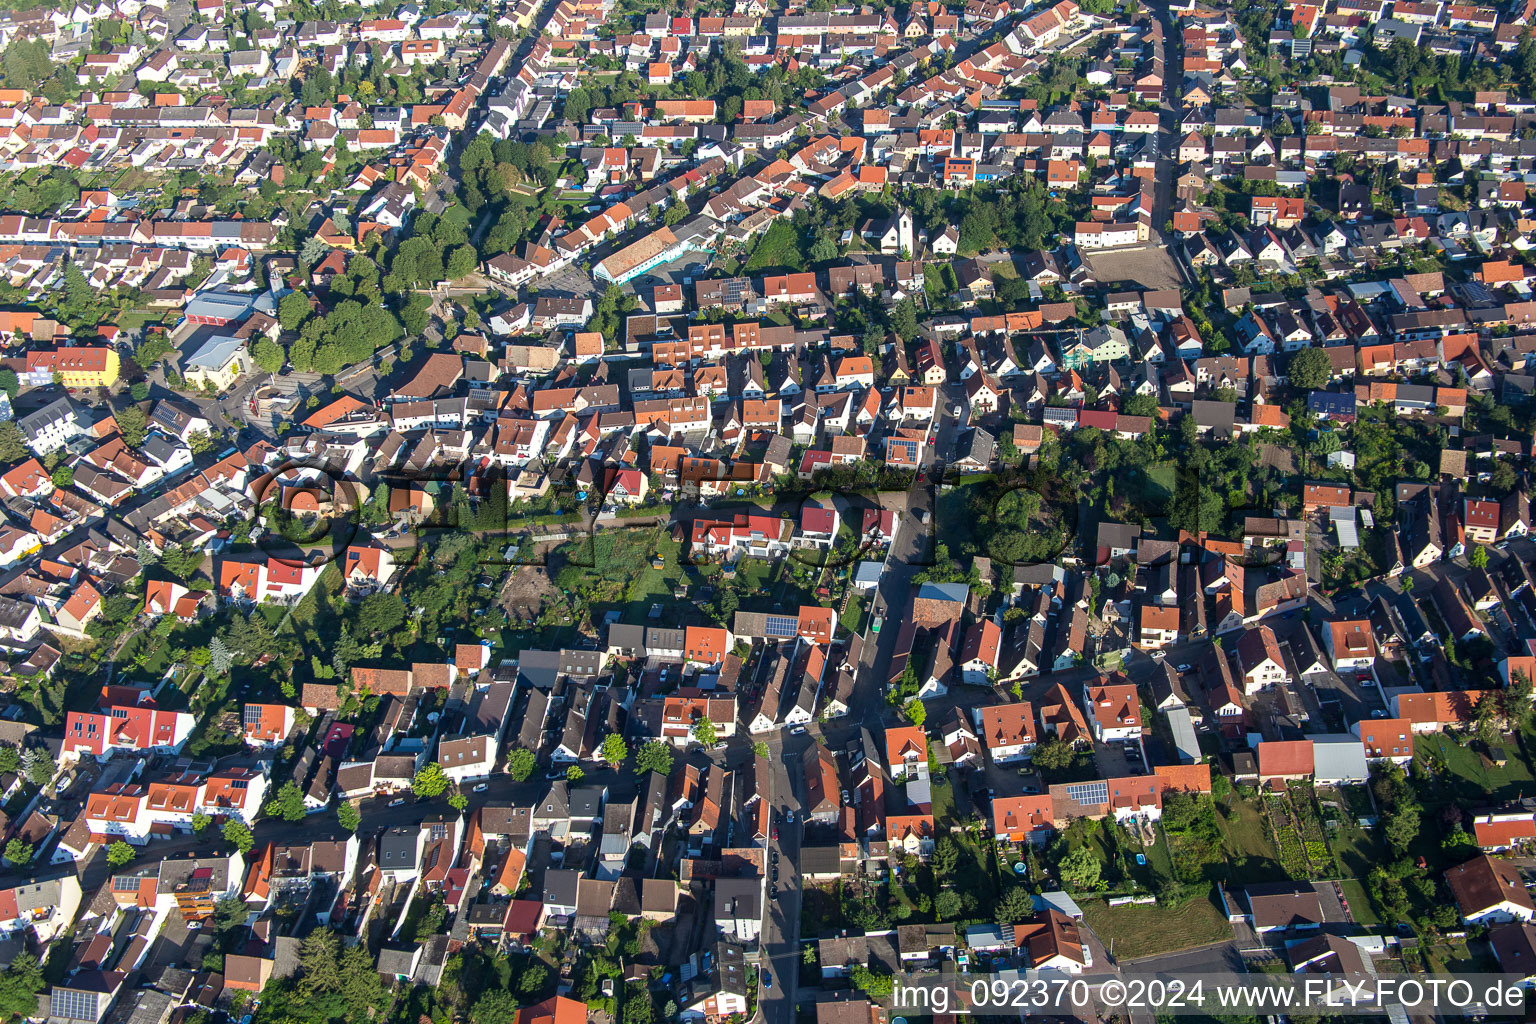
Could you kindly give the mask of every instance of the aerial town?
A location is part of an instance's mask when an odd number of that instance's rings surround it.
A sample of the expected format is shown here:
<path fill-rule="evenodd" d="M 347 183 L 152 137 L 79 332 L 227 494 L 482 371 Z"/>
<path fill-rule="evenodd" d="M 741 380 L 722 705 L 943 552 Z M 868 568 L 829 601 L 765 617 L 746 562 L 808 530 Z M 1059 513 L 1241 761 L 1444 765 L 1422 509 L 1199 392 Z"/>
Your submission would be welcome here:
<path fill-rule="evenodd" d="M 876 1024 L 957 1014 L 906 1009 L 901 986 L 1062 976 L 1094 983 L 1157 972 L 1319 977 L 1502 975 L 1536 987 L 1536 538 L 1530 538 L 1536 378 L 1536 0 L 1480 6 L 1435 0 L 888 0 L 5 0 L 0 28 L 0 1024 Z M 1059 1019 L 1152 1024 L 1083 999 Z"/>

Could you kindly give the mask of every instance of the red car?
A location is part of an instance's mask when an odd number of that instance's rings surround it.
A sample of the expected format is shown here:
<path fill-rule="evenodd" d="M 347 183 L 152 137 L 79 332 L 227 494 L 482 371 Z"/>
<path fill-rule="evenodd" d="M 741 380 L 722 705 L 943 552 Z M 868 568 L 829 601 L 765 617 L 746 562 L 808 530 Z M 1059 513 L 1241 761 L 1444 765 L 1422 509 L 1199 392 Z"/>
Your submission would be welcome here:
<path fill-rule="evenodd" d="M 779 841 L 779 831 L 776 826 L 773 830 L 772 837 L 774 841 Z"/>

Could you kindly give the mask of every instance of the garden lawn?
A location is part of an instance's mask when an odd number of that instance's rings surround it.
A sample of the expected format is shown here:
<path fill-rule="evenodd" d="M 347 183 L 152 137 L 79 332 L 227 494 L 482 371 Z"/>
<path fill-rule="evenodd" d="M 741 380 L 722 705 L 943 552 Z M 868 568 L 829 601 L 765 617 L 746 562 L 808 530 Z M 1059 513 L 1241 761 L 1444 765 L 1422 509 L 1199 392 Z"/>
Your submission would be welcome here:
<path fill-rule="evenodd" d="M 941 491 L 937 500 L 935 537 L 939 538 L 938 542 L 946 545 L 952 556 L 959 557 L 964 553 L 971 551 L 975 543 L 969 511 L 973 488 L 984 482 L 982 477 L 971 476 L 962 478 L 952 486 L 946 485 Z"/>
<path fill-rule="evenodd" d="M 1250 882 L 1283 880 L 1289 877 L 1281 863 L 1281 859 L 1259 808 L 1253 800 L 1235 794 L 1230 797 L 1227 805 L 1230 813 L 1221 816 L 1228 852 L 1226 867 L 1229 882 L 1234 885 Z"/>
<path fill-rule="evenodd" d="M 1341 823 L 1330 838 L 1330 844 L 1339 869 L 1346 874 L 1362 876 L 1383 859 L 1378 842 L 1369 834 L 1352 821 Z"/>
<path fill-rule="evenodd" d="M 1518 736 L 1500 742 L 1509 758 L 1502 767 L 1485 762 L 1478 751 L 1445 734 L 1415 736 L 1415 758 L 1445 769 L 1446 775 L 1436 779 L 1437 784 L 1423 788 L 1427 805 L 1436 794 L 1446 802 L 1480 804 L 1498 804 L 1515 800 L 1536 790 L 1536 778 L 1531 769 L 1527 752 L 1536 741 L 1536 733 L 1528 728 Z"/>
<path fill-rule="evenodd" d="M 869 602 L 868 595 L 854 594 L 846 603 L 840 618 L 841 625 L 851 633 L 856 634 L 862 634 L 866 622 Z"/>
<path fill-rule="evenodd" d="M 1153 956 L 1232 939 L 1232 929 L 1224 914 L 1215 904 L 1213 887 L 1201 895 L 1196 895 L 1184 902 L 1170 907 L 1159 904 L 1109 906 L 1102 900 L 1079 900 L 1085 921 L 1115 957 L 1122 960 Z"/>
<path fill-rule="evenodd" d="M 931 801 L 931 811 L 936 831 L 940 834 L 947 834 L 949 825 L 954 824 L 955 802 L 952 787 L 948 781 L 933 780 L 930 787 Z"/>
<path fill-rule="evenodd" d="M 113 322 L 123 330 L 129 330 L 141 328 L 149 324 L 159 323 L 164 315 L 162 311 L 134 308 L 119 313 L 113 318 Z"/>
<path fill-rule="evenodd" d="M 973 897 L 975 910 L 967 910 L 985 919 L 997 905 L 998 889 L 996 873 L 995 850 L 989 846 L 984 848 L 962 831 L 951 834 L 960 851 L 953 874 L 948 876 L 936 876 L 936 882 L 941 886 L 947 882 L 962 897 L 968 893 Z"/>
<path fill-rule="evenodd" d="M 793 225 L 784 220 L 776 220 L 762 236 L 741 269 L 748 273 L 772 270 L 801 271 L 805 266 L 805 257 L 800 249 L 798 236 Z"/>
<path fill-rule="evenodd" d="M 444 222 L 449 222 L 457 225 L 467 232 L 470 230 L 472 218 L 470 212 L 461 203 L 453 203 L 442 213 L 441 218 Z"/>
<path fill-rule="evenodd" d="M 772 611 L 776 599 L 773 592 L 776 562 L 757 558 L 743 558 L 736 564 L 736 575 L 733 581 L 722 581 L 721 585 L 730 587 L 737 594 L 740 609 L 750 611 Z"/>
<path fill-rule="evenodd" d="M 1358 924 L 1365 927 L 1378 927 L 1381 921 L 1371 905 L 1365 889 L 1359 879 L 1347 878 L 1339 882 L 1344 898 L 1348 901 L 1350 912 Z"/>

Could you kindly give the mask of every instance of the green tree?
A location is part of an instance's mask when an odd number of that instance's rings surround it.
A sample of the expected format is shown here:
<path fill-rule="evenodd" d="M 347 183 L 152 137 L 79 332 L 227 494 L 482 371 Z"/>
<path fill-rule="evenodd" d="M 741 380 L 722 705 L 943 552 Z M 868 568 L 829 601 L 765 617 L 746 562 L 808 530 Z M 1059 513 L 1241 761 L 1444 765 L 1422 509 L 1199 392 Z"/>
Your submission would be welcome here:
<path fill-rule="evenodd" d="M 1506 729 L 1517 732 L 1523 730 L 1533 715 L 1533 681 L 1523 672 L 1517 670 L 1513 673 L 1509 686 L 1503 690 L 1498 692 L 1501 699 L 1501 709 Z"/>
<path fill-rule="evenodd" d="M 406 615 L 406 609 L 403 601 L 398 594 L 391 592 L 377 592 L 364 598 L 358 608 L 357 618 L 358 624 L 366 634 L 372 636 L 392 632 L 404 623 Z"/>
<path fill-rule="evenodd" d="M 470 246 L 464 245 L 454 249 L 449 256 L 446 269 L 448 277 L 453 280 L 459 280 L 474 272 L 478 265 L 478 259 L 474 249 Z"/>
<path fill-rule="evenodd" d="M 1332 373 L 1331 362 L 1323 349 L 1315 347 L 1307 347 L 1293 355 L 1287 367 L 1286 373 L 1291 384 L 1298 389 L 1307 390 L 1316 390 L 1325 387 Z"/>
<path fill-rule="evenodd" d="M 1060 771 L 1072 765 L 1076 756 L 1073 746 L 1053 735 L 1035 748 L 1032 757 L 1034 767 L 1047 771 Z"/>
<path fill-rule="evenodd" d="M 1056 867 L 1064 888 L 1070 891 L 1083 892 L 1094 889 L 1099 882 L 1102 866 L 1097 856 L 1086 846 L 1078 846 L 1068 852 Z"/>
<path fill-rule="evenodd" d="M 243 899 L 234 895 L 227 895 L 216 900 L 214 911 L 215 929 L 221 936 L 245 925 L 249 917 L 249 912 Z"/>
<path fill-rule="evenodd" d="M 51 77 L 53 69 L 49 47 L 44 40 L 17 36 L 0 54 L 0 67 L 8 87 L 35 90 L 39 84 Z"/>
<path fill-rule="evenodd" d="M 22 756 L 23 767 L 27 777 L 35 786 L 42 787 L 51 782 L 58 769 L 57 763 L 47 751 L 39 747 L 33 747 L 26 750 Z"/>
<path fill-rule="evenodd" d="M 924 725 L 926 718 L 926 707 L 918 697 L 912 697 L 905 702 L 902 707 L 902 713 L 911 724 L 920 728 Z"/>
<path fill-rule="evenodd" d="M 212 822 L 212 818 L 204 812 L 197 812 L 193 815 L 191 824 L 194 834 L 202 835 Z"/>
<path fill-rule="evenodd" d="M 1466 831 L 1461 825 L 1457 825 L 1444 835 L 1441 841 L 1441 849 L 1453 856 L 1464 857 L 1476 852 L 1477 846 L 1475 837 Z"/>
<path fill-rule="evenodd" d="M 601 745 L 600 752 L 600 758 L 611 766 L 616 767 L 624 761 L 628 755 L 627 746 L 620 734 L 614 733 L 606 736 Z"/>
<path fill-rule="evenodd" d="M 45 979 L 39 963 L 35 957 L 29 953 L 23 951 L 16 954 L 8 967 L 0 975 L 0 1020 L 25 1019 L 37 1016 L 38 1004 L 37 995 L 45 986 Z"/>
<path fill-rule="evenodd" d="M 445 792 L 450 783 L 440 763 L 435 761 L 426 765 L 415 774 L 412 784 L 413 793 L 420 799 L 433 799 Z"/>
<path fill-rule="evenodd" d="M 691 733 L 694 740 L 707 747 L 712 747 L 717 741 L 717 731 L 713 722 L 709 718 L 705 717 L 695 722 L 691 729 Z"/>
<path fill-rule="evenodd" d="M 622 1015 L 622 1024 L 653 1024 L 654 1018 L 654 1008 L 649 994 L 644 987 L 638 987 L 633 991 L 626 991 Z"/>
<path fill-rule="evenodd" d="M 1391 849 L 1405 851 L 1418 835 L 1421 825 L 1419 808 L 1415 804 L 1400 801 L 1388 817 L 1384 827 L 1383 834 Z"/>
<path fill-rule="evenodd" d="M 361 818 L 360 812 L 355 805 L 344 800 L 337 806 L 337 820 L 341 828 L 350 833 L 355 833 L 360 824 Z"/>
<path fill-rule="evenodd" d="M 270 338 L 263 336 L 256 343 L 253 350 L 253 358 L 258 367 L 264 372 L 271 374 L 277 373 L 282 367 L 286 359 L 286 354 L 282 346 Z"/>
<path fill-rule="evenodd" d="M 11 420 L 0 422 L 0 461 L 8 464 L 20 462 L 29 457 L 30 453 L 24 436 L 17 425 Z"/>
<path fill-rule="evenodd" d="M 297 331 L 313 313 L 313 306 L 308 296 L 298 291 L 291 291 L 280 300 L 278 307 L 278 320 L 284 331 Z"/>
<path fill-rule="evenodd" d="M 535 997 L 542 993 L 547 985 L 549 976 L 547 968 L 540 964 L 536 963 L 524 969 L 518 983 L 518 991 L 528 997 Z"/>
<path fill-rule="evenodd" d="M 11 773 L 19 773 L 21 769 L 21 753 L 16 747 L 8 745 L 0 745 L 0 774 Z"/>
<path fill-rule="evenodd" d="M 1012 885 L 1003 895 L 997 906 L 998 919 L 1003 923 L 1011 924 L 1020 922 L 1033 915 L 1034 911 L 1033 901 L 1028 891 L 1021 885 Z"/>
<path fill-rule="evenodd" d="M 129 405 L 114 414 L 116 424 L 123 441 L 128 447 L 136 449 L 142 445 L 147 433 L 147 417 L 143 410 L 135 405 Z"/>
<path fill-rule="evenodd" d="M 960 849 L 952 838 L 944 836 L 937 841 L 932 859 L 932 867 L 937 876 L 947 876 L 953 873 L 958 863 Z"/>
<path fill-rule="evenodd" d="M 754 755 L 759 758 L 766 759 L 770 757 L 770 749 L 767 743 L 762 741 L 755 741 L 752 745 Z"/>
<path fill-rule="evenodd" d="M 522 748 L 513 748 L 508 752 L 507 765 L 507 772 L 514 780 L 519 782 L 526 781 L 534 772 L 537 762 L 535 752 Z"/>
<path fill-rule="evenodd" d="M 483 994 L 474 1004 L 470 1012 L 471 1024 L 514 1024 L 519 1010 L 518 1003 L 509 991 L 502 989 L 491 989 Z"/>
<path fill-rule="evenodd" d="M 890 315 L 890 329 L 904 341 L 911 341 L 917 334 L 917 316 L 915 302 L 910 297 L 904 299 L 893 308 Z"/>
<path fill-rule="evenodd" d="M 584 779 L 585 775 L 584 771 L 579 765 L 573 764 L 567 768 L 566 775 L 567 781 L 571 783 L 578 783 Z"/>
<path fill-rule="evenodd" d="M 13 865 L 22 866 L 29 864 L 32 859 L 34 851 L 33 845 L 18 837 L 14 837 L 7 844 L 4 851 L 4 858 Z"/>
<path fill-rule="evenodd" d="M 1473 706 L 1473 732 L 1484 745 L 1491 745 L 1497 742 L 1502 715 L 1501 700 L 1491 691 L 1485 691 Z"/>
<path fill-rule="evenodd" d="M 250 827 L 241 822 L 233 819 L 228 821 L 222 826 L 221 833 L 224 839 L 232 845 L 242 854 L 248 853 L 254 845 L 254 839 Z"/>
<path fill-rule="evenodd" d="M 427 296 L 419 293 L 412 293 L 401 308 L 400 317 L 407 333 L 412 336 L 418 336 L 424 333 L 430 321 L 430 301 Z"/>
<path fill-rule="evenodd" d="M 96 294 L 78 265 L 72 259 L 64 268 L 62 293 L 58 293 L 57 314 L 61 320 L 73 327 L 78 327 L 97 322 L 99 306 Z"/>
<path fill-rule="evenodd" d="M 19 380 L 14 370 L 8 367 L 0 367 L 0 390 L 4 391 L 9 398 L 14 401 L 19 391 Z"/>
<path fill-rule="evenodd" d="M 309 1000 L 339 991 L 341 984 L 341 974 L 338 961 L 339 945 L 336 932 L 319 927 L 303 940 L 299 950 L 299 976 L 296 989 L 302 999 Z"/>
<path fill-rule="evenodd" d="M 1477 544 L 1472 549 L 1468 555 L 1468 562 L 1471 567 L 1479 569 L 1486 569 L 1489 559 L 1487 550 L 1482 544 Z"/>
<path fill-rule="evenodd" d="M 268 813 L 289 822 L 302 821 L 306 815 L 303 792 L 297 784 L 290 780 L 280 787 L 268 808 Z"/>
<path fill-rule="evenodd" d="M 116 840 L 108 846 L 107 853 L 108 864 L 114 868 L 121 868 L 133 860 L 135 856 L 135 852 L 132 846 L 122 840 Z"/>
<path fill-rule="evenodd" d="M 656 772 L 664 776 L 670 776 L 674 755 L 672 744 L 659 740 L 651 740 L 642 745 L 636 752 L 635 763 L 636 774 L 643 775 L 649 772 Z"/>
<path fill-rule="evenodd" d="M 863 992 L 872 1000 L 882 1002 L 888 999 L 894 991 L 894 979 L 889 973 L 876 973 L 863 964 L 854 963 L 849 971 L 849 981 L 854 988 Z"/>

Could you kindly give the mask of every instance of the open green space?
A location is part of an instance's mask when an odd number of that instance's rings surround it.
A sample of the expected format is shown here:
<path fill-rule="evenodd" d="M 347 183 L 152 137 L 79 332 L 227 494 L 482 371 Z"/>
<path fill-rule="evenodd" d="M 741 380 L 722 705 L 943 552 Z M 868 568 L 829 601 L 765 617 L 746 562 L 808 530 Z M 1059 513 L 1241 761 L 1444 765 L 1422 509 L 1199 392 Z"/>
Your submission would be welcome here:
<path fill-rule="evenodd" d="M 1228 940 L 1232 937 L 1231 925 L 1218 905 L 1213 886 L 1205 896 L 1197 895 L 1174 905 L 1159 904 L 1130 904 L 1112 907 L 1102 900 L 1079 901 L 1086 922 L 1105 944 L 1116 959 L 1123 960 L 1157 955 Z"/>
<path fill-rule="evenodd" d="M 1379 927 L 1380 919 L 1371 905 L 1363 884 L 1357 878 L 1345 878 L 1339 884 L 1349 905 L 1349 910 L 1357 923 L 1364 927 Z"/>
<path fill-rule="evenodd" d="M 1427 810 L 1431 807 L 1431 801 L 1438 797 L 1443 802 L 1459 802 L 1466 806 L 1510 802 L 1536 792 L 1536 778 L 1529 759 L 1529 751 L 1536 746 L 1536 730 L 1528 727 L 1520 733 L 1506 739 L 1500 744 L 1507 760 L 1502 764 L 1497 764 L 1476 747 L 1444 733 L 1415 737 L 1415 760 L 1433 771 L 1436 784 L 1422 788 Z"/>

